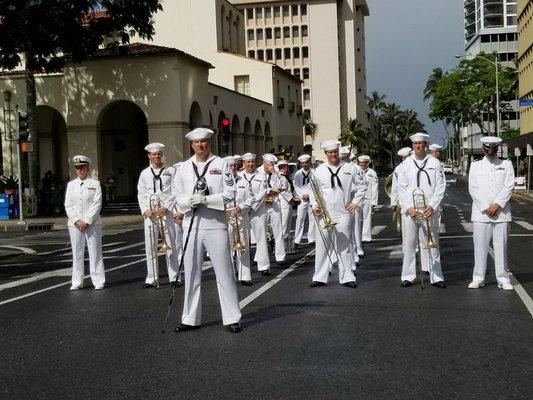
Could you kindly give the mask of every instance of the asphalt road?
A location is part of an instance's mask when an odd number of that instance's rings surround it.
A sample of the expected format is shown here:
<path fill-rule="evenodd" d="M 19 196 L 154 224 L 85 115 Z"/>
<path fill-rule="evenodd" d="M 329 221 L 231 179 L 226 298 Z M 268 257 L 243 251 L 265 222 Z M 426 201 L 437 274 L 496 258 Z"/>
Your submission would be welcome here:
<path fill-rule="evenodd" d="M 492 258 L 489 263 L 488 286 L 480 290 L 467 290 L 473 267 L 473 246 L 469 221 L 470 202 L 464 181 L 450 183 L 444 203 L 441 250 L 447 288 L 400 287 L 401 241 L 392 228 L 390 211 L 381 206 L 374 215 L 374 241 L 365 246 L 365 256 L 357 273 L 359 288 L 351 289 L 338 285 L 335 270 L 327 287 L 309 288 L 313 270 L 313 248 L 303 247 L 283 266 L 274 265 L 272 278 L 253 273 L 254 286 L 238 288 L 243 315 L 243 332 L 232 335 L 222 326 L 213 270 L 206 263 L 203 280 L 203 328 L 181 334 L 160 332 L 169 296 L 168 284 L 157 290 L 141 290 L 145 272 L 141 229 L 108 230 L 104 238 L 107 285 L 104 291 L 94 291 L 88 279 L 84 290 L 69 293 L 70 253 L 66 232 L 1 237 L 0 246 L 23 246 L 32 254 L 0 260 L 0 399 L 413 399 L 531 399 L 533 391 L 533 318 L 524 301 L 533 296 L 533 264 L 529 261 L 533 238 L 533 214 L 530 204 L 513 202 L 510 248 L 510 268 L 525 293 L 499 291 L 494 279 Z M 183 297 L 179 288 L 169 327 L 173 328 L 179 319 Z"/>

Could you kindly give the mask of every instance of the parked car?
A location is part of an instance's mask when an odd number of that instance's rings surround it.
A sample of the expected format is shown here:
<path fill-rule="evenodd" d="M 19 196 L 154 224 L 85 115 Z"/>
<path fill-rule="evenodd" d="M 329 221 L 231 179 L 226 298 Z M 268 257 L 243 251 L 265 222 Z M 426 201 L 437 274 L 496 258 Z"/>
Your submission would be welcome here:
<path fill-rule="evenodd" d="M 447 164 L 446 163 L 443 167 L 445 175 L 446 174 L 451 174 L 453 173 L 453 169 L 451 165 Z"/>

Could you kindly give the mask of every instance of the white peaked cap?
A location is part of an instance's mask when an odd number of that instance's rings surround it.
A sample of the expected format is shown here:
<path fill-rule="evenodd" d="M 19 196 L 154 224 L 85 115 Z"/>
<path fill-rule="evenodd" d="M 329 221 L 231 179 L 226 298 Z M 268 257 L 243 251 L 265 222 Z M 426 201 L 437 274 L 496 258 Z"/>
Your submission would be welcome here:
<path fill-rule="evenodd" d="M 238 160 L 233 156 L 228 156 L 223 158 L 223 160 L 229 165 L 233 165 L 237 164 Z"/>
<path fill-rule="evenodd" d="M 276 165 L 277 166 L 288 165 L 288 162 L 285 160 L 279 160 Z"/>
<path fill-rule="evenodd" d="M 245 161 L 246 160 L 255 160 L 256 158 L 256 154 L 248 153 L 244 153 L 246 154 L 243 154 L 241 158 Z"/>
<path fill-rule="evenodd" d="M 300 162 L 304 162 L 308 161 L 311 157 L 311 156 L 307 154 L 303 154 L 299 156 L 297 160 Z"/>
<path fill-rule="evenodd" d="M 263 160 L 273 165 L 278 161 L 278 158 L 274 155 L 270 153 L 268 153 L 263 155 Z"/>
<path fill-rule="evenodd" d="M 441 145 L 437 144 L 432 144 L 428 147 L 430 151 L 431 150 L 441 150 L 443 147 Z"/>
<path fill-rule="evenodd" d="M 200 127 L 196 128 L 185 135 L 186 138 L 190 141 L 192 141 L 202 139 L 207 139 L 211 137 L 214 133 L 212 129 Z"/>
<path fill-rule="evenodd" d="M 160 152 L 164 150 L 165 146 L 164 144 L 157 142 L 156 142 L 148 144 L 144 149 L 146 149 L 144 150 L 150 153 L 156 152 Z"/>
<path fill-rule="evenodd" d="M 339 148 L 339 155 L 344 156 L 346 156 L 350 154 L 350 147 L 348 146 L 344 146 Z"/>
<path fill-rule="evenodd" d="M 497 137 L 491 136 L 482 136 L 480 140 L 482 144 L 491 147 L 489 146 L 494 146 L 500 144 L 502 141 L 502 139 Z"/>
<path fill-rule="evenodd" d="M 242 157 L 239 155 L 235 155 L 232 157 L 234 157 L 236 161 L 238 161 L 242 160 Z"/>
<path fill-rule="evenodd" d="M 428 134 L 420 132 L 419 132 L 410 136 L 410 140 L 413 142 L 425 141 L 428 142 L 430 137 Z"/>
<path fill-rule="evenodd" d="M 410 147 L 404 147 L 397 152 L 398 156 L 402 157 L 406 157 L 409 156 L 412 150 Z"/>
<path fill-rule="evenodd" d="M 329 140 L 322 143 L 321 147 L 323 151 L 329 151 L 339 149 L 341 142 L 337 141 L 339 140 Z"/>
<path fill-rule="evenodd" d="M 362 155 L 358 157 L 358 161 L 363 162 L 370 162 L 370 157 L 367 155 Z"/>
<path fill-rule="evenodd" d="M 89 158 L 83 155 L 77 155 L 73 157 L 73 160 L 74 166 L 88 165 L 91 161 Z"/>

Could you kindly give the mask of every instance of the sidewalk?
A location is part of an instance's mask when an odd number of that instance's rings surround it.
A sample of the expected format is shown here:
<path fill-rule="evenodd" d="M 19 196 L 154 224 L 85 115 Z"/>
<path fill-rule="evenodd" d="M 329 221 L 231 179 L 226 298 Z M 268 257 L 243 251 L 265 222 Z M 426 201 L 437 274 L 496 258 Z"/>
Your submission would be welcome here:
<path fill-rule="evenodd" d="M 533 202 L 533 189 L 532 191 L 531 189 L 529 193 L 527 193 L 523 190 L 519 190 L 518 192 L 516 189 L 512 196 L 512 199 L 516 201 L 526 201 Z M 468 183 L 468 175 L 452 175 L 455 177 L 467 183 Z"/>
<path fill-rule="evenodd" d="M 67 219 L 64 215 L 60 217 L 36 217 L 25 219 L 22 223 L 18 220 L 0 221 L 0 232 L 15 231 L 22 231 L 27 230 L 28 226 L 43 225 L 51 225 L 53 230 L 67 230 Z M 143 219 L 139 212 L 134 214 L 108 215 L 101 216 L 102 224 L 103 229 L 127 226 L 137 226 L 142 229 L 143 225 Z"/>

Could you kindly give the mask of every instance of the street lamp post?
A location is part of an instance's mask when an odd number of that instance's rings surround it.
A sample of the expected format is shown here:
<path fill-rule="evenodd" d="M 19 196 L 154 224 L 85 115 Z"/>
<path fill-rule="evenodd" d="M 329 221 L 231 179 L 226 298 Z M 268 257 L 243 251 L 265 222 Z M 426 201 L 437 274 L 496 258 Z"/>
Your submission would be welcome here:
<path fill-rule="evenodd" d="M 476 57 L 481 59 L 492 64 L 495 68 L 495 76 L 496 94 L 495 92 L 496 98 L 496 136 L 500 138 L 500 113 L 499 90 L 499 69 L 498 54 L 496 54 L 494 61 L 482 56 L 478 55 L 467 54 L 465 55 L 456 55 L 455 58 L 461 58 Z"/>

